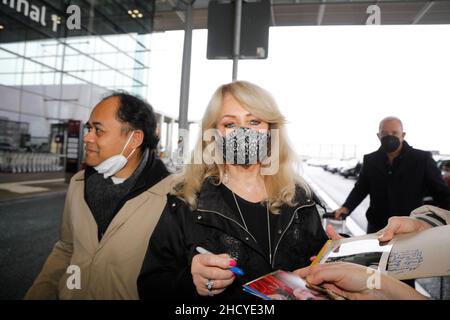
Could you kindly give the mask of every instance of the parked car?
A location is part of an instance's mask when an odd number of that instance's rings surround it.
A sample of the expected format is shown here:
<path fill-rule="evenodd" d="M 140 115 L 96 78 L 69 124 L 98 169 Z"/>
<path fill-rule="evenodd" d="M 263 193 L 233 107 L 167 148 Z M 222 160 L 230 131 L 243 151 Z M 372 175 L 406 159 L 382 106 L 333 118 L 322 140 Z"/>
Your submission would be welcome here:
<path fill-rule="evenodd" d="M 361 161 L 357 159 L 352 159 L 347 161 L 346 165 L 345 165 L 339 170 L 339 174 L 346 178 L 351 177 L 358 177 L 362 167 L 362 161 Z"/>
<path fill-rule="evenodd" d="M 342 160 L 336 160 L 332 161 L 324 166 L 324 170 L 332 173 L 336 173 L 342 165 Z"/>
<path fill-rule="evenodd" d="M 449 187 L 450 187 L 450 159 L 441 159 L 437 161 L 437 165 L 438 167 L 441 171 L 443 179 L 444 179 Z"/>
<path fill-rule="evenodd" d="M 348 167 L 350 163 L 352 163 L 357 159 L 351 158 L 346 159 L 336 160 L 327 165 L 324 169 L 332 173 L 339 173 L 344 167 Z M 353 164 L 356 165 L 356 164 L 357 163 Z"/>
<path fill-rule="evenodd" d="M 8 143 L 4 142 L 0 142 L 0 151 L 16 151 L 16 148 L 15 148 Z"/>
<path fill-rule="evenodd" d="M 327 159 L 310 158 L 304 162 L 309 166 L 316 167 L 322 167 L 322 168 L 328 164 L 329 164 L 329 160 Z"/>

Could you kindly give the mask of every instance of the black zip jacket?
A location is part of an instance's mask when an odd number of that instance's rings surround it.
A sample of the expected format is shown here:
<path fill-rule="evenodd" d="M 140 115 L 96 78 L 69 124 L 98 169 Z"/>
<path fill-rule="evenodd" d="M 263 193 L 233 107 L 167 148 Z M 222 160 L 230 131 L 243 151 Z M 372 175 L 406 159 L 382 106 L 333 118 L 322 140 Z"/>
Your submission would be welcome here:
<path fill-rule="evenodd" d="M 242 285 L 263 275 L 279 269 L 290 271 L 310 265 L 310 257 L 317 254 L 328 238 L 322 227 L 320 218 L 314 201 L 307 197 L 301 188 L 297 188 L 296 201 L 298 205 L 291 207 L 284 205 L 281 209 L 272 241 L 272 265 L 262 250 L 243 226 L 238 212 L 231 210 L 226 204 L 218 187 L 213 184 L 210 178 L 203 184 L 198 200 L 198 209 L 194 210 L 177 197 L 169 196 L 166 207 L 150 239 L 147 251 L 138 281 L 138 290 L 140 299 L 178 300 L 192 300 L 200 298 L 196 291 L 190 270 L 192 258 L 196 254 L 195 247 L 200 246 L 216 254 L 226 253 L 237 260 L 237 264 L 244 271 L 245 275 L 237 278 L 224 292 L 210 299 L 238 300 L 259 299 L 242 291 Z"/>

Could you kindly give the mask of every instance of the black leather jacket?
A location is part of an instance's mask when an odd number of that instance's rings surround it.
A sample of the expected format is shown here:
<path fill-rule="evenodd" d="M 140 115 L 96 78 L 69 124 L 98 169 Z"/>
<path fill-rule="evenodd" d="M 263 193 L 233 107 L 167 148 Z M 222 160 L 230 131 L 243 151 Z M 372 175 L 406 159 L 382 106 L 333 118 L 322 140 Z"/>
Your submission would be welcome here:
<path fill-rule="evenodd" d="M 296 200 L 297 205 L 293 207 L 283 205 L 276 227 L 275 236 L 273 240 L 272 265 L 252 237 L 243 227 L 238 213 L 228 207 L 217 187 L 210 180 L 206 180 L 199 195 L 198 202 L 198 209 L 193 210 L 181 200 L 169 195 L 166 207 L 151 237 L 138 282 L 139 295 L 141 299 L 188 300 L 198 298 L 190 271 L 192 258 L 196 253 L 195 246 L 201 246 L 216 254 L 226 253 L 237 260 L 238 266 L 245 272 L 244 276 L 236 278 L 232 285 L 216 297 L 223 299 L 241 300 L 255 298 L 249 294 L 242 291 L 242 285 L 263 275 L 279 269 L 290 271 L 310 265 L 310 256 L 316 255 L 328 238 L 323 230 L 315 202 L 307 197 L 301 188 L 297 188 Z"/>

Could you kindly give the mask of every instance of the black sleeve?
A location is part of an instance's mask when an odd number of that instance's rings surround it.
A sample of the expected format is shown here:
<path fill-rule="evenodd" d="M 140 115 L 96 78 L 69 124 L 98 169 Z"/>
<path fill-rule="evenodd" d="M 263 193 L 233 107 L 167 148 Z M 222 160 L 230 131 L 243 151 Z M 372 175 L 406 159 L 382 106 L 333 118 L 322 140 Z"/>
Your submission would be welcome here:
<path fill-rule="evenodd" d="M 307 240 L 308 246 L 307 252 L 304 253 L 309 262 L 309 258 L 318 254 L 321 249 L 328 239 L 329 239 L 322 225 L 322 220 L 316 206 L 307 209 L 306 219 L 302 220 L 303 227 L 306 233 L 308 241 Z"/>
<path fill-rule="evenodd" d="M 367 175 L 367 159 L 365 156 L 364 159 L 360 174 L 356 183 L 343 205 L 345 207 L 349 210 L 350 213 L 362 202 L 369 192 L 369 179 Z"/>
<path fill-rule="evenodd" d="M 445 182 L 438 167 L 430 154 L 428 154 L 425 163 L 425 179 L 426 187 L 437 204 L 437 206 L 450 211 L 450 189 Z"/>
<path fill-rule="evenodd" d="M 169 199 L 158 223 L 150 239 L 149 244 L 137 282 L 138 291 L 140 299 L 167 300 L 187 300 L 196 298 L 197 295 L 190 271 L 190 263 L 184 239 L 186 219 L 185 204 L 177 204 L 175 208 L 171 206 L 175 203 Z"/>
<path fill-rule="evenodd" d="M 328 236 L 323 228 L 322 221 L 322 220 L 319 213 L 318 212 L 316 207 L 312 216 L 312 225 L 311 229 L 313 233 L 313 235 L 312 239 L 314 239 L 312 242 L 312 252 L 311 256 L 316 255 L 317 255 L 327 240 L 329 240 Z"/>

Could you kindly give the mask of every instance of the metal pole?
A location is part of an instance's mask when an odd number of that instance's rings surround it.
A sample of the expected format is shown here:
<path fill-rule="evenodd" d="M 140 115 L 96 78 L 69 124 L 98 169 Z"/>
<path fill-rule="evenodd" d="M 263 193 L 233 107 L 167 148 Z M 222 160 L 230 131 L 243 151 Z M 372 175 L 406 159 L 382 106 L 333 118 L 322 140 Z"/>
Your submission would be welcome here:
<path fill-rule="evenodd" d="M 163 141 L 163 135 L 162 135 L 164 123 L 164 117 L 161 113 L 159 120 L 159 140 L 158 147 L 157 151 L 159 156 L 161 148 Z M 166 133 L 167 135 L 167 130 Z M 167 148 L 167 145 L 166 146 Z"/>
<path fill-rule="evenodd" d="M 187 142 L 180 138 L 182 135 L 180 131 L 189 129 L 188 118 L 189 89 L 190 83 L 191 50 L 192 44 L 192 9 L 193 1 L 187 4 L 185 16 L 185 28 L 184 43 L 183 54 L 182 69 L 181 82 L 180 95 L 179 118 L 178 116 L 179 123 L 178 128 L 180 145 L 178 145 L 179 152 L 183 153 L 183 149 L 188 149 Z"/>
<path fill-rule="evenodd" d="M 235 20 L 234 33 L 233 56 L 233 62 L 232 81 L 237 81 L 238 66 L 240 51 L 241 28 L 242 8 L 242 0 L 235 0 Z"/>
<path fill-rule="evenodd" d="M 170 119 L 170 121 L 167 125 L 166 148 L 166 153 L 168 158 L 172 159 L 172 141 L 173 139 L 172 134 L 173 136 L 174 119 Z"/>

